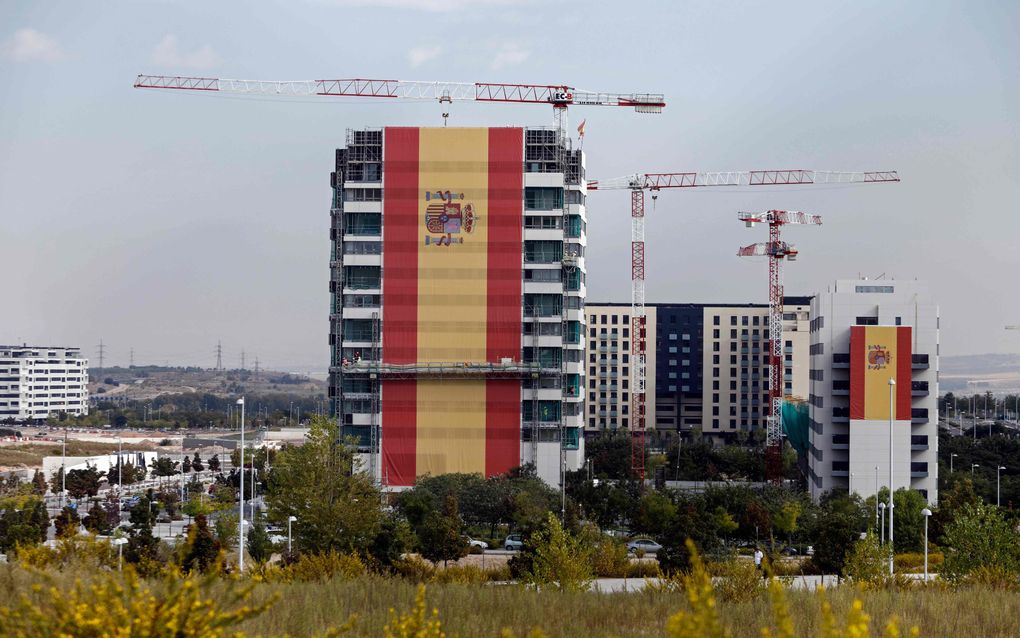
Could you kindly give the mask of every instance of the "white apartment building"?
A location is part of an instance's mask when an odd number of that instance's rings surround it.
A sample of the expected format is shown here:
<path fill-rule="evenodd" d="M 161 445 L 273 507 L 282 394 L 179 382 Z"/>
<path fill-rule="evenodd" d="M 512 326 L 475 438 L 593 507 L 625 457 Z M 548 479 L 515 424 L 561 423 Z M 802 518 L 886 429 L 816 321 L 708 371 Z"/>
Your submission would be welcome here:
<path fill-rule="evenodd" d="M 588 328 L 586 354 L 587 376 L 586 431 L 614 430 L 631 427 L 632 377 L 633 344 L 631 338 L 632 324 L 630 304 L 590 304 L 585 307 Z M 646 420 L 646 430 L 655 429 L 656 417 L 655 405 L 656 387 L 656 310 L 654 306 L 646 306 Z"/>
<path fill-rule="evenodd" d="M 856 279 L 837 281 L 829 290 L 816 296 L 811 305 L 810 348 L 810 419 L 809 484 L 814 499 L 833 489 L 850 490 L 866 498 L 890 483 L 890 420 L 892 416 L 892 469 L 894 489 L 909 487 L 920 491 L 933 505 L 937 500 L 939 310 L 923 282 L 913 281 Z"/>
<path fill-rule="evenodd" d="M 44 420 L 52 413 L 65 412 L 71 415 L 88 415 L 88 360 L 82 357 L 80 348 L 36 346 L 18 346 L 0 345 L 0 421 L 11 420 L 17 421 Z"/>

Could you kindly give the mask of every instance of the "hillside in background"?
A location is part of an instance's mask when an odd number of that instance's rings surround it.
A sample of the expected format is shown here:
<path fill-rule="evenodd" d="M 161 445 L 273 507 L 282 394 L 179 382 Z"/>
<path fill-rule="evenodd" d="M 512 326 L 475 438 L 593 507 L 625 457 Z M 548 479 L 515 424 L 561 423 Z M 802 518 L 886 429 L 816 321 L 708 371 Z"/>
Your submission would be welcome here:
<path fill-rule="evenodd" d="M 136 366 L 128 368 L 114 367 L 91 371 L 90 394 L 94 397 L 115 401 L 148 400 L 162 395 L 191 393 L 208 394 L 225 397 L 246 394 L 263 394 L 282 393 L 291 395 L 314 397 L 326 395 L 326 382 L 301 375 L 271 371 L 261 371 L 256 375 L 252 370 L 228 370 L 220 371 L 197 368 L 179 368 L 155 366 Z"/>
<path fill-rule="evenodd" d="M 944 393 L 948 391 L 960 393 L 991 391 L 996 394 L 1020 392 L 1020 354 L 983 354 L 981 355 L 947 356 L 940 358 L 940 392 Z"/>

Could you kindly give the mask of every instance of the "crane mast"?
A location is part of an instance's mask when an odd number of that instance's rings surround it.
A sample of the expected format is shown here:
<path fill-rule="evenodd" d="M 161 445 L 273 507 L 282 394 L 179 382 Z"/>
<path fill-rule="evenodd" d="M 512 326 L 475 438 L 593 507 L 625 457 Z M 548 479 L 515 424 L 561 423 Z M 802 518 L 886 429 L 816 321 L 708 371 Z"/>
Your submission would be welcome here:
<path fill-rule="evenodd" d="M 639 173 L 606 180 L 589 180 L 588 190 L 610 190 L 627 189 L 631 191 L 631 213 L 632 241 L 631 245 L 632 299 L 631 317 L 632 333 L 632 351 L 636 364 L 631 366 L 631 413 L 634 426 L 631 430 L 631 462 L 633 475 L 642 482 L 645 477 L 646 398 L 647 374 L 645 288 L 645 191 L 651 191 L 654 199 L 660 189 L 831 184 L 850 184 L 900 182 L 897 171 L 871 171 L 863 172 L 823 171 L 803 169 L 740 171 L 653 173 Z M 781 329 L 781 311 L 779 317 L 779 334 Z M 782 341 L 778 340 L 779 347 L 781 356 Z M 780 275 L 775 272 L 776 282 Z M 770 270 L 770 282 L 773 275 Z"/>
<path fill-rule="evenodd" d="M 781 240 L 781 227 L 787 224 L 821 224 L 821 216 L 810 215 L 797 211 L 770 210 L 764 213 L 739 213 L 737 218 L 750 228 L 760 223 L 769 224 L 769 241 L 764 244 L 759 243 L 740 248 L 737 256 L 767 256 L 769 263 L 769 287 L 768 340 L 769 362 L 768 370 L 769 390 L 769 412 L 766 422 L 766 476 L 770 481 L 777 482 L 781 479 L 782 415 L 785 379 L 785 363 L 783 327 L 784 292 L 782 274 L 782 260 L 794 261 L 798 254 L 797 248 Z"/>

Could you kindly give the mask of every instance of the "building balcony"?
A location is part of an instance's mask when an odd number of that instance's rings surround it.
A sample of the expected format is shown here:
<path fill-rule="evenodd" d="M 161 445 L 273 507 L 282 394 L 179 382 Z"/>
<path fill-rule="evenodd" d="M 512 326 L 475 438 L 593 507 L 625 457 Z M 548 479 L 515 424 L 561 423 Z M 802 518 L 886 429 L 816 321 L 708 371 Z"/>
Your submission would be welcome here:
<path fill-rule="evenodd" d="M 924 408 L 912 408 L 911 413 L 911 424 L 925 424 L 929 422 L 928 409 Z"/>
<path fill-rule="evenodd" d="M 911 451 L 921 451 L 929 449 L 928 439 L 929 439 L 928 435 L 911 435 Z"/>
<path fill-rule="evenodd" d="M 836 434 L 832 436 L 832 449 L 837 450 L 849 450 L 849 434 Z"/>
<path fill-rule="evenodd" d="M 929 383 L 926 381 L 911 381 L 911 393 L 913 397 L 921 397 L 928 396 L 929 392 Z"/>
<path fill-rule="evenodd" d="M 839 368 L 848 369 L 850 366 L 850 357 L 849 353 L 833 353 L 832 366 L 834 368 Z"/>
<path fill-rule="evenodd" d="M 928 462 L 912 462 L 910 467 L 911 473 L 911 478 L 923 478 L 928 476 Z"/>
<path fill-rule="evenodd" d="M 925 354 L 912 354 L 911 358 L 912 366 L 912 370 L 924 370 L 929 368 L 929 355 Z"/>
<path fill-rule="evenodd" d="M 832 380 L 832 396 L 849 396 L 850 390 L 850 380 Z"/>

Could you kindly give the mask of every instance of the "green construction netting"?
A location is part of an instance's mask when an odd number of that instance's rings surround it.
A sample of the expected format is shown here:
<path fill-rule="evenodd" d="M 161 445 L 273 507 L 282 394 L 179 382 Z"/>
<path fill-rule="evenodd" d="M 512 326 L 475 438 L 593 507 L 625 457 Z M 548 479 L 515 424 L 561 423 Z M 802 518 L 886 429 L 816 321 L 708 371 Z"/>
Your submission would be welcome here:
<path fill-rule="evenodd" d="M 809 446 L 809 407 L 807 403 L 802 401 L 788 401 L 783 401 L 782 414 L 782 428 L 791 446 L 800 454 L 805 454 Z"/>

